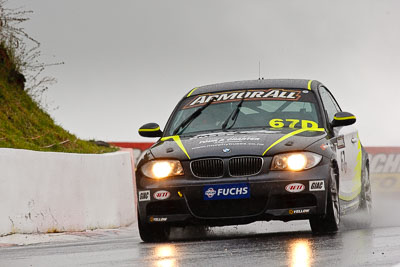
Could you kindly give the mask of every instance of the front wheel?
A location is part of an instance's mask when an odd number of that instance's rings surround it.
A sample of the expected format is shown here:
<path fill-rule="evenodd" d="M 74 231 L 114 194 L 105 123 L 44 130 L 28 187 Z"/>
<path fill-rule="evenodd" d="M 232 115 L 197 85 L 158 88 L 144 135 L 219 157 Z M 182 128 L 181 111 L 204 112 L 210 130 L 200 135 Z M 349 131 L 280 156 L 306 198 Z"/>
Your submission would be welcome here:
<path fill-rule="evenodd" d="M 358 225 L 361 228 L 366 228 L 370 227 L 372 219 L 372 198 L 370 181 L 369 176 L 369 172 L 368 168 L 365 168 L 362 173 L 362 186 L 360 196 L 360 205 L 358 211 L 360 217 L 360 221 Z"/>
<path fill-rule="evenodd" d="M 170 232 L 170 226 L 162 223 L 154 223 L 152 224 L 144 222 L 140 219 L 139 213 L 137 213 L 138 226 L 139 232 L 141 239 L 145 242 L 164 242 L 168 240 Z"/>
<path fill-rule="evenodd" d="M 312 232 L 316 234 L 335 233 L 339 230 L 340 218 L 340 214 L 339 193 L 337 181 L 338 173 L 336 169 L 331 169 L 331 179 L 329 183 L 327 201 L 326 214 L 325 216 L 312 218 L 310 220 L 310 224 Z"/>

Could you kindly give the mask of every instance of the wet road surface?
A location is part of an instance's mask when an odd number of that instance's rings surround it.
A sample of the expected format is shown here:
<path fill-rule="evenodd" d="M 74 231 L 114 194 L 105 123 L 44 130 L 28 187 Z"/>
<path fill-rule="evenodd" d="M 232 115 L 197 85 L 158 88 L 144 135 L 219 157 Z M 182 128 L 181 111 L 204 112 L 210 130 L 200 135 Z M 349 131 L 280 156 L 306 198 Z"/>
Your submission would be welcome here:
<path fill-rule="evenodd" d="M 111 230 L 102 234 L 90 234 L 77 240 L 58 241 L 24 246 L 0 247 L 0 266 L 319 266 L 394 266 L 400 263 L 400 226 L 400 220 L 396 217 L 397 211 L 397 202 L 392 202 L 391 206 L 385 203 L 386 209 L 380 208 L 374 217 L 374 225 L 369 229 L 343 229 L 335 235 L 319 236 L 312 235 L 307 221 L 301 221 L 285 223 L 279 222 L 268 223 L 264 222 L 256 223 L 244 226 L 212 228 L 205 233 L 195 232 L 193 228 L 188 228 L 183 231 L 177 229 L 172 233 L 174 241 L 160 244 L 142 243 L 134 226 L 116 231 Z M 388 216 L 391 211 L 391 220 L 383 220 L 384 216 Z"/>
<path fill-rule="evenodd" d="M 313 236 L 308 229 L 308 222 L 298 222 L 291 225 L 280 223 L 279 227 L 288 227 L 296 231 L 256 233 L 252 232 L 265 227 L 269 223 L 257 223 L 252 225 L 235 228 L 229 227 L 213 230 L 205 240 L 197 239 L 189 241 L 182 240 L 159 244 L 148 244 L 140 242 L 135 226 L 116 233 L 89 237 L 75 242 L 59 242 L 16 247 L 0 248 L 0 266 L 252 266 L 347 266 L 393 266 L 400 263 L 400 227 L 392 227 L 374 228 L 366 230 L 346 230 L 331 236 Z"/>

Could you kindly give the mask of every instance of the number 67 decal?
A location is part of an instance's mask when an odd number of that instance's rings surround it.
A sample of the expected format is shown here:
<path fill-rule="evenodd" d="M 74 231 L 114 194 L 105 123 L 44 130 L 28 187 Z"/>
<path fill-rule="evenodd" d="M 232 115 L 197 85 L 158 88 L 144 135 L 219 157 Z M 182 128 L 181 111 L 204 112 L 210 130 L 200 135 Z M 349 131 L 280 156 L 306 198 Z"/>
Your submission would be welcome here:
<path fill-rule="evenodd" d="M 289 126 L 289 128 L 295 128 L 295 126 L 299 123 L 301 123 L 301 128 L 318 128 L 318 124 L 316 122 L 308 120 L 290 119 L 273 119 L 269 121 L 269 125 L 273 128 L 281 128 L 285 126 L 285 123 L 290 123 Z"/>

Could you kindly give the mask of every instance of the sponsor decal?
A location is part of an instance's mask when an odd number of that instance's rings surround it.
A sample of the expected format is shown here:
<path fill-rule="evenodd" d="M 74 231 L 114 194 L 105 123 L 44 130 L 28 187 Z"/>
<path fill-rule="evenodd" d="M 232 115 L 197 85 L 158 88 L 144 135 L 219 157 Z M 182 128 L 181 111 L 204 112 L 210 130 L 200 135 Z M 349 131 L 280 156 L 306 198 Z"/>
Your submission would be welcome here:
<path fill-rule="evenodd" d="M 338 137 L 337 138 L 337 148 L 340 149 L 345 147 L 345 145 L 344 136 L 340 136 Z"/>
<path fill-rule="evenodd" d="M 249 143 L 243 142 L 237 142 L 233 143 L 213 143 L 197 146 L 192 148 L 192 150 L 203 149 L 218 147 L 227 146 L 225 145 L 234 146 L 265 146 L 265 144 L 264 143 L 260 143 L 250 142 Z"/>
<path fill-rule="evenodd" d="M 158 200 L 164 200 L 169 198 L 170 196 L 170 192 L 165 190 L 158 190 L 160 191 L 156 191 L 153 195 L 154 198 Z"/>
<path fill-rule="evenodd" d="M 149 201 L 151 200 L 150 191 L 148 190 L 146 191 L 139 191 L 138 193 L 139 197 L 139 201 Z"/>
<path fill-rule="evenodd" d="M 308 214 L 310 211 L 310 209 L 291 209 L 290 211 L 289 209 L 289 213 L 290 215 L 301 214 Z"/>
<path fill-rule="evenodd" d="M 220 103 L 238 101 L 242 99 L 253 100 L 289 100 L 295 101 L 300 99 L 301 95 L 301 91 L 297 90 L 273 89 L 260 89 L 258 90 L 236 91 L 227 92 L 223 92 L 212 94 L 200 95 L 196 97 L 190 102 L 183 107 L 183 109 L 195 107 L 207 104 L 209 102 L 215 99 L 213 104 L 216 103 Z"/>
<path fill-rule="evenodd" d="M 230 137 L 229 135 L 225 135 L 228 137 L 224 137 L 214 138 L 210 135 L 209 137 L 212 137 L 212 139 L 201 140 L 198 142 L 198 146 L 196 146 L 192 147 L 192 150 L 201 149 L 211 148 L 216 147 L 222 147 L 222 149 L 232 146 L 264 146 L 264 143 L 260 143 L 261 138 L 249 136 L 250 137 L 234 137 L 236 136 Z M 190 139 L 191 140 L 199 139 L 200 138 L 204 139 L 204 135 L 200 136 L 196 136 L 198 137 Z"/>
<path fill-rule="evenodd" d="M 224 132 L 214 132 L 216 133 L 211 133 L 201 134 L 194 136 L 188 139 L 191 140 L 202 138 L 212 138 L 222 136 L 232 136 L 236 135 L 234 133 Z"/>
<path fill-rule="evenodd" d="M 285 188 L 285 190 L 291 193 L 297 193 L 302 191 L 306 188 L 305 187 L 303 184 L 297 183 L 290 183 L 292 184 L 288 184 Z"/>
<path fill-rule="evenodd" d="M 232 184 L 212 185 L 208 185 L 203 187 L 203 199 L 206 200 L 230 199 L 240 199 L 249 198 L 250 196 L 250 188 L 248 183 L 239 183 L 237 184 Z"/>
<path fill-rule="evenodd" d="M 310 181 L 309 184 L 309 191 L 324 191 L 325 189 L 324 182 L 323 180 L 320 180 L 316 181 Z"/>
<path fill-rule="evenodd" d="M 327 149 L 327 148 L 330 146 L 326 144 L 322 144 L 320 147 L 323 151 Z"/>
<path fill-rule="evenodd" d="M 212 198 L 216 193 L 215 189 L 211 187 L 209 188 L 205 191 L 205 195 L 209 198 Z"/>
<path fill-rule="evenodd" d="M 149 219 L 150 222 L 166 222 L 167 220 L 167 218 L 165 217 L 157 217 L 151 216 Z"/>
<path fill-rule="evenodd" d="M 260 130 L 244 131 L 240 131 L 239 133 L 247 134 L 256 133 L 266 134 L 275 133 L 280 133 L 280 131 L 278 131 L 275 129 L 271 130 Z"/>
<path fill-rule="evenodd" d="M 258 141 L 261 139 L 258 137 L 232 137 L 228 138 L 222 138 L 214 139 L 202 140 L 198 143 L 201 144 L 223 144 L 239 142 L 254 141 Z"/>

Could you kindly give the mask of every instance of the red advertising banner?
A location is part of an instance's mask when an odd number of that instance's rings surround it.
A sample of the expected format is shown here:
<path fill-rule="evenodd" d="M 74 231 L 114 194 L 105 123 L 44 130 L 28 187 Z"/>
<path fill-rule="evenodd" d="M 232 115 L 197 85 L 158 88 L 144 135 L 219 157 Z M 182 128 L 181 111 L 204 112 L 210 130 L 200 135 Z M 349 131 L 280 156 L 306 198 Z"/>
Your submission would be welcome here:
<path fill-rule="evenodd" d="M 151 147 L 154 143 L 146 142 L 107 142 L 110 144 L 118 147 L 125 148 L 130 148 L 134 151 L 133 152 L 134 161 L 136 164 L 137 160 L 143 151 Z"/>
<path fill-rule="evenodd" d="M 107 142 L 115 146 L 125 148 L 139 149 L 139 150 L 143 151 L 151 147 L 154 143 L 148 142 Z"/>

